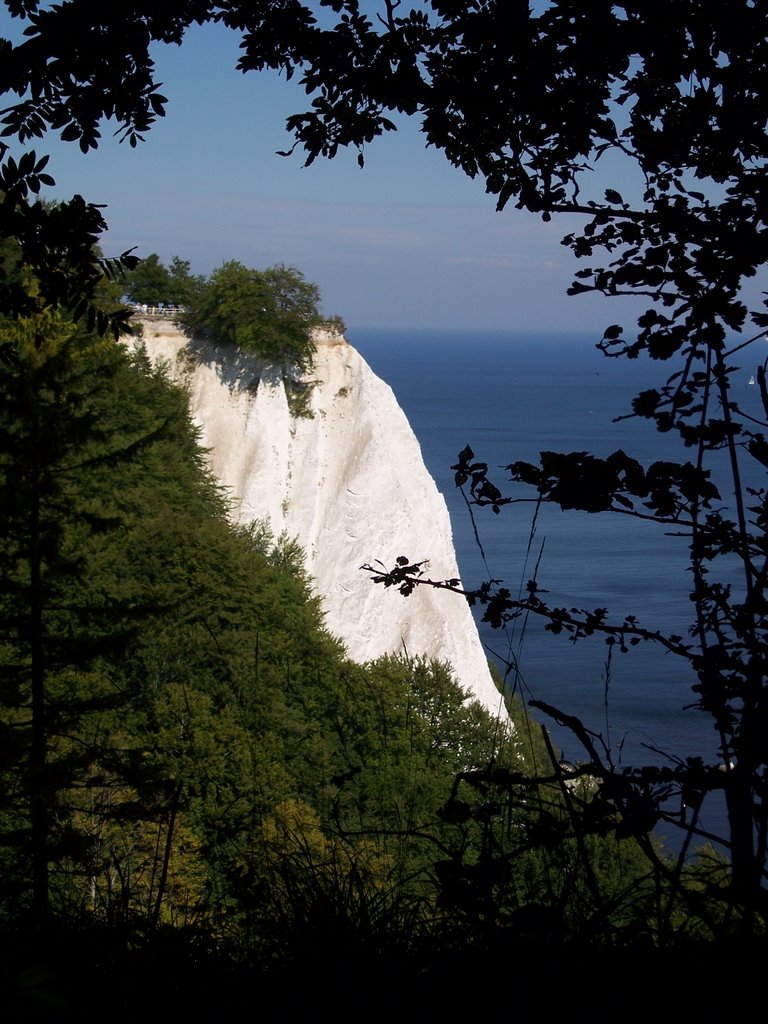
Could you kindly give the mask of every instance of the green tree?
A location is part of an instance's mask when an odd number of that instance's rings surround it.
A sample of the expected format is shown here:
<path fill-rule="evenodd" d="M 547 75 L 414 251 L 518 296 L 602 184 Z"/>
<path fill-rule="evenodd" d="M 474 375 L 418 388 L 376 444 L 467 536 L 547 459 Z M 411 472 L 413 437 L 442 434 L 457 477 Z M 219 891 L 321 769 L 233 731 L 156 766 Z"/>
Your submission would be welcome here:
<path fill-rule="evenodd" d="M 196 284 L 196 279 L 191 273 L 191 265 L 188 260 L 184 260 L 177 256 L 173 256 L 168 269 L 169 278 L 168 301 L 171 305 L 183 308 L 190 299 Z"/>
<path fill-rule="evenodd" d="M 425 658 L 384 657 L 362 668 L 350 666 L 341 678 L 334 706 L 334 719 L 342 744 L 340 751 L 345 767 L 341 774 L 350 780 L 345 802 L 351 827 L 390 828 L 402 836 L 437 824 L 437 811 L 449 797 L 456 773 L 495 761 L 501 764 L 519 763 L 514 748 L 492 716 L 457 684 L 448 666 Z"/>
<path fill-rule="evenodd" d="M 200 281 L 192 275 L 190 262 L 177 256 L 173 256 L 167 268 L 155 252 L 137 261 L 136 266 L 124 273 L 122 291 L 131 302 L 155 307 L 159 305 L 178 307 L 184 307 Z"/>
<path fill-rule="evenodd" d="M 135 417 L 129 429 L 120 430 L 104 419 L 104 409 L 112 403 L 117 380 L 126 372 L 124 350 L 83 331 L 58 311 L 48 309 L 27 318 L 0 323 L 7 358 L 0 384 L 1 477 L 0 588 L 4 726 L 12 740 L 12 762 L 5 767 L 22 783 L 9 786 L 7 846 L 31 864 L 32 904 L 36 916 L 44 918 L 49 906 L 49 863 L 60 860 L 70 839 L 65 800 L 75 777 L 95 755 L 85 735 L 96 732 L 93 721 L 128 698 L 117 675 L 103 658 L 106 648 L 119 655 L 138 613 L 113 579 L 103 577 L 93 588 L 83 583 L 100 538 L 120 525 L 109 490 L 102 485 L 101 467 L 130 460 L 162 433 L 165 417 L 159 408 L 154 416 Z"/>
<path fill-rule="evenodd" d="M 182 322 L 190 333 L 205 333 L 216 339 L 236 346 L 243 351 L 255 354 L 270 363 L 303 370 L 310 366 L 314 349 L 311 329 L 321 321 L 318 312 L 319 293 L 316 286 L 306 281 L 298 270 L 281 265 L 260 271 L 248 268 L 236 261 L 228 261 L 214 271 L 206 281 L 202 281 L 187 300 Z"/>
<path fill-rule="evenodd" d="M 152 306 L 169 303 L 172 286 L 170 273 L 160 261 L 159 257 L 155 252 L 145 257 L 140 259 L 135 268 L 125 275 L 124 291 L 127 298 L 134 303 Z"/>

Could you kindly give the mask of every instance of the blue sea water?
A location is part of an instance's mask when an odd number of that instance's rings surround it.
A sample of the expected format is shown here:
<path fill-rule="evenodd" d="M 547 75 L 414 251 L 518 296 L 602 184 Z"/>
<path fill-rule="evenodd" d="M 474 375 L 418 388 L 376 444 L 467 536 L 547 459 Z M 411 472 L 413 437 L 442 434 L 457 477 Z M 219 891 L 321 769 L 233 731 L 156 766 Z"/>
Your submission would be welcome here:
<path fill-rule="evenodd" d="M 675 366 L 646 360 L 607 359 L 595 348 L 599 335 L 352 328 L 347 336 L 376 374 L 391 386 L 421 445 L 425 464 L 445 497 L 450 512 L 458 563 L 464 585 L 470 589 L 493 577 L 515 594 L 534 573 L 552 605 L 590 609 L 605 606 L 615 621 L 634 613 L 644 627 L 687 635 L 691 619 L 686 538 L 666 535 L 660 527 L 623 516 L 541 509 L 531 541 L 534 503 L 507 505 L 498 517 L 489 509 L 475 509 L 475 525 L 451 469 L 466 444 L 489 466 L 489 476 L 506 495 L 508 478 L 503 467 L 516 460 L 537 461 L 539 451 L 587 451 L 602 457 L 620 447 L 645 465 L 660 458 L 690 458 L 672 435 L 657 433 L 651 424 L 632 418 L 615 421 L 630 411 L 632 398 L 642 389 L 662 384 Z M 482 609 L 476 611 L 479 633 L 489 655 L 502 669 L 514 657 L 519 667 L 518 683 L 522 697 L 540 699 L 577 718 L 604 740 L 619 766 L 667 763 L 668 757 L 698 755 L 713 764 L 717 759 L 717 738 L 707 717 L 693 708 L 692 675 L 686 663 L 655 645 L 644 643 L 608 660 L 604 639 L 595 637 L 574 643 L 564 634 L 553 636 L 540 621 L 517 622 L 514 633 L 495 630 L 481 621 Z M 540 715 L 566 759 L 578 760 L 585 756 L 571 733 Z M 722 807 L 714 802 L 703 825 L 720 834 L 724 824 Z M 757 403 L 756 389 L 747 386 L 755 356 L 745 355 L 743 401 Z M 429 558 L 429 551 L 401 551 L 414 562 Z"/>

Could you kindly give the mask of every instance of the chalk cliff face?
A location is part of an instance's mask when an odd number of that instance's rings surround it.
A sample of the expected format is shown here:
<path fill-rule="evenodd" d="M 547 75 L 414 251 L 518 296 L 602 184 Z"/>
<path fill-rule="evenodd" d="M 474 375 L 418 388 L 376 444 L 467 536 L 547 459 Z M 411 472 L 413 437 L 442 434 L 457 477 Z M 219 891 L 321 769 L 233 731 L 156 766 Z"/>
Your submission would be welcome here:
<path fill-rule="evenodd" d="M 428 558 L 431 579 L 459 577 L 447 507 L 425 467 L 417 441 L 390 388 L 374 374 L 359 354 L 342 336 L 319 331 L 313 369 L 307 376 L 305 398 L 311 417 L 292 417 L 280 372 L 254 360 L 187 339 L 167 321 L 144 321 L 144 338 L 151 360 L 165 359 L 173 375 L 184 379 L 189 390 L 191 411 L 209 455 L 212 471 L 230 494 L 233 516 L 241 523 L 267 518 L 276 537 L 283 531 L 298 540 L 306 552 L 308 569 L 324 606 L 327 629 L 343 641 L 352 659 L 364 663 L 386 653 L 424 654 L 450 663 L 460 684 L 493 713 L 506 717 L 467 604 L 463 599 L 431 588 L 419 588 L 408 598 L 373 583 L 360 566 L 379 560 L 389 568 L 401 554 L 417 562 Z"/>

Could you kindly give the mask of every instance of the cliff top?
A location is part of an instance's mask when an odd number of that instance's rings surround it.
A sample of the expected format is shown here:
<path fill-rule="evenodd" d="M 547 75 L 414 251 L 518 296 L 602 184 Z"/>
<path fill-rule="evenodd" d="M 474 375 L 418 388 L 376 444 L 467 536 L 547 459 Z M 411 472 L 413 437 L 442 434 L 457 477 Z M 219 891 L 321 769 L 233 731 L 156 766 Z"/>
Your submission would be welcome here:
<path fill-rule="evenodd" d="M 145 327 L 147 331 L 151 330 L 154 336 L 169 336 L 179 334 L 179 329 L 175 317 L 175 312 L 153 312 L 134 316 L 134 322 Z M 343 346 L 349 344 L 342 331 L 335 327 L 322 325 L 312 329 L 313 340 L 316 346 Z"/>

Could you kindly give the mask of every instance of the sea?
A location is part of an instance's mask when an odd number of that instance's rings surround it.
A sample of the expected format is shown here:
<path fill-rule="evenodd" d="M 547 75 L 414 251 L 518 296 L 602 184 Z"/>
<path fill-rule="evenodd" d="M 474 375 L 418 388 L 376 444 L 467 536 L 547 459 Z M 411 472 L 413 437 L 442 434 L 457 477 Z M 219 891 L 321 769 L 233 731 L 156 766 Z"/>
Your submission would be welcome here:
<path fill-rule="evenodd" d="M 504 506 L 499 513 L 469 505 L 469 494 L 456 486 L 453 468 L 466 445 L 488 466 L 488 476 L 505 495 L 534 497 L 519 487 L 513 492 L 505 467 L 515 461 L 537 462 L 539 451 L 584 451 L 603 457 L 620 448 L 645 465 L 660 459 L 688 460 L 692 456 L 672 434 L 658 433 L 652 423 L 630 416 L 632 398 L 643 389 L 660 386 L 676 368 L 674 362 L 605 357 L 596 347 L 602 333 L 363 328 L 349 328 L 346 336 L 376 374 L 391 387 L 420 444 L 424 461 L 448 505 L 461 580 L 468 590 L 491 578 L 517 596 L 534 575 L 549 604 L 578 609 L 606 608 L 612 621 L 634 614 L 641 626 L 687 637 L 692 619 L 686 537 L 624 515 L 564 511 L 529 500 Z M 708 717 L 694 707 L 693 675 L 685 661 L 646 641 L 621 654 L 596 635 L 574 643 L 566 634 L 552 635 L 537 616 L 517 620 L 505 629 L 494 629 L 482 620 L 482 607 L 474 610 L 480 636 L 489 657 L 525 701 L 537 699 L 581 720 L 620 768 L 649 764 L 670 764 L 688 756 L 701 756 L 706 763 L 718 764 L 717 736 Z M 760 418 L 758 389 L 749 384 L 760 354 L 746 348 L 734 376 L 740 403 Z M 540 712 L 535 712 L 566 761 L 587 760 L 574 734 Z M 704 806 L 700 824 L 714 835 L 725 835 L 725 810 L 717 797 Z M 429 560 L 429 550 L 405 550 L 399 553 L 413 561 Z M 660 837 L 673 848 L 681 833 L 666 827 Z M 723 474 L 723 500 L 727 507 L 726 478 Z M 445 601 L 463 599 L 446 593 Z"/>

